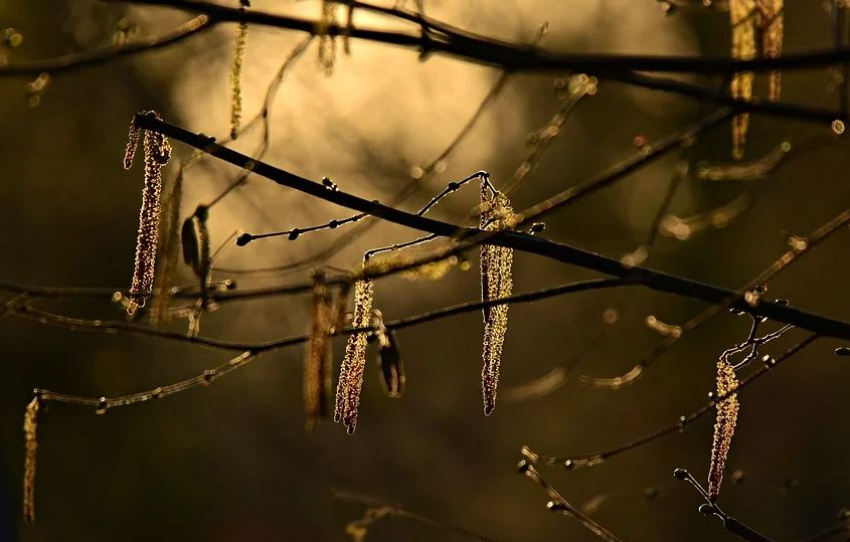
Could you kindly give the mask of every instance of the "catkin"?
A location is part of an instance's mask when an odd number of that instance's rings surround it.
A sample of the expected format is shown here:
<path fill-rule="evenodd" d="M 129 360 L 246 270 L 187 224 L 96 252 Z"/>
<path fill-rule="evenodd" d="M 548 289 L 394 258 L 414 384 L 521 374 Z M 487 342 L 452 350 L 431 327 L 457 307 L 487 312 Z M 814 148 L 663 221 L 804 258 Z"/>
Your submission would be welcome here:
<path fill-rule="evenodd" d="M 483 309 L 485 329 L 483 343 L 483 358 L 482 385 L 485 415 L 490 415 L 495 408 L 501 358 L 508 319 L 508 304 L 503 304 Z M 484 302 L 510 296 L 512 291 L 512 277 L 511 272 L 513 252 L 510 248 L 486 244 L 481 245 L 481 274 L 482 298 Z M 510 219 L 512 212 L 509 201 L 504 194 L 497 192 L 491 197 L 487 186 L 482 182 L 481 193 L 481 206 L 480 227 L 491 232 L 506 229 L 510 226 Z"/>
<path fill-rule="evenodd" d="M 181 167 L 167 191 L 163 194 L 159 244 L 159 256 L 155 270 L 153 306 L 151 310 L 151 316 L 153 323 L 157 324 L 167 320 L 172 288 L 177 267 L 177 258 L 180 242 L 180 233 L 178 229 L 180 227 L 179 214 L 182 201 L 183 171 Z"/>
<path fill-rule="evenodd" d="M 325 283 L 325 277 L 323 273 L 316 273 L 313 278 L 313 311 L 311 329 L 304 362 L 303 387 L 307 431 L 312 430 L 321 418 L 325 418 L 327 414 L 327 401 L 331 384 L 330 347 L 330 334 L 334 328 L 335 308 L 332 303 L 332 298 Z"/>
<path fill-rule="evenodd" d="M 746 60 L 753 59 L 756 54 L 756 33 L 755 18 L 756 0 L 730 0 L 730 22 L 732 26 L 732 46 L 731 53 L 733 58 L 739 60 Z M 733 157 L 737 159 L 743 158 L 745 141 L 749 123 L 749 114 L 743 113 L 734 117 L 732 121 L 733 129 Z M 753 72 L 740 72 L 734 74 L 731 84 L 731 94 L 733 98 L 748 101 L 752 98 L 752 93 L 754 76 Z"/>
<path fill-rule="evenodd" d="M 335 37 L 329 34 L 330 27 L 336 24 L 336 19 L 338 4 L 336 0 L 322 0 L 321 5 L 321 15 L 317 25 L 316 34 L 320 39 L 318 51 L 319 57 L 319 63 L 327 75 L 331 75 L 335 63 L 336 51 L 336 44 Z"/>
<path fill-rule="evenodd" d="M 334 417 L 335 421 L 342 421 L 349 434 L 353 434 L 356 429 L 358 410 L 366 360 L 367 340 L 367 332 L 353 333 L 348 340 L 344 359 L 342 365 L 336 395 L 336 405 Z M 373 282 L 367 278 L 355 282 L 355 305 L 352 326 L 356 328 L 367 327 L 369 323 L 373 297 Z"/>
<path fill-rule="evenodd" d="M 730 21 L 732 28 L 732 58 L 740 60 L 747 60 L 755 58 L 757 54 L 767 58 L 776 58 L 781 55 L 784 35 L 784 0 L 730 0 Z M 733 117 L 733 157 L 737 159 L 743 158 L 747 132 L 749 123 L 749 114 L 743 113 Z M 746 101 L 753 100 L 753 86 L 754 76 L 753 72 L 741 72 L 734 74 L 731 85 L 731 94 L 733 98 Z M 781 92 L 781 72 L 774 71 L 769 74 L 768 100 L 778 102 Z"/>
<path fill-rule="evenodd" d="M 241 81 L 242 67 L 244 59 L 247 40 L 248 25 L 244 22 L 240 22 L 237 31 L 235 43 L 235 50 L 230 74 L 231 92 L 231 131 L 230 136 L 232 140 L 238 137 L 241 124 L 242 114 L 242 96 Z"/>
<path fill-rule="evenodd" d="M 718 372 L 717 377 L 717 396 L 729 396 L 716 403 L 716 419 L 714 431 L 708 480 L 708 492 L 713 503 L 717 499 L 722 481 L 725 466 L 736 424 L 739 410 L 739 405 L 736 393 L 732 393 L 739 386 L 733 367 L 726 361 L 721 359 L 717 365 Z"/>
<path fill-rule="evenodd" d="M 24 418 L 23 430 L 25 437 L 25 456 L 23 490 L 23 518 L 26 523 L 33 523 L 35 518 L 34 503 L 34 498 L 37 451 L 38 446 L 37 439 L 37 417 L 40 406 L 40 401 L 38 397 L 34 397 L 31 402 L 27 405 Z"/>
<path fill-rule="evenodd" d="M 762 50 L 765 57 L 770 58 L 778 58 L 782 52 L 784 32 L 784 0 L 761 0 L 762 20 L 761 30 L 762 44 Z M 769 85 L 768 100 L 773 101 L 778 101 L 781 93 L 781 71 L 772 71 L 769 76 Z"/>
<path fill-rule="evenodd" d="M 144 184 L 135 259 L 134 271 L 130 293 L 130 302 L 127 308 L 128 314 L 133 315 L 139 308 L 144 306 L 152 291 L 155 268 L 160 212 L 160 202 L 162 187 L 162 169 L 171 157 L 171 147 L 166 137 L 158 133 L 147 131 L 144 134 L 145 165 L 144 170 Z M 125 162 L 125 167 L 132 165 L 133 152 L 139 137 L 137 127 L 131 127 Z"/>

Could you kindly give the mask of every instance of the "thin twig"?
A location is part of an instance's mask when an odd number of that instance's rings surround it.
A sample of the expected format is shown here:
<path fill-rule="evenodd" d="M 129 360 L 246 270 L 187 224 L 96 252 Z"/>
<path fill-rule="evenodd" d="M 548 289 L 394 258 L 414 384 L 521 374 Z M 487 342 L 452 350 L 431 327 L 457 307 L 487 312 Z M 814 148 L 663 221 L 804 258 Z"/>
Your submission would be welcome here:
<path fill-rule="evenodd" d="M 727 398 L 731 394 L 720 394 L 712 400 L 689 414 L 681 416 L 676 423 L 666 426 L 638 438 L 608 449 L 586 454 L 570 456 L 545 456 L 537 454 L 527 447 L 522 450 L 523 455 L 532 462 L 548 466 L 563 465 L 568 468 L 588 467 L 597 465 L 613 457 L 648 444 L 668 435 L 682 431 L 694 422 L 714 410 L 716 404 Z M 761 378 L 771 370 L 812 344 L 820 337 L 816 334 L 812 334 L 790 348 L 778 357 L 768 359 L 766 364 L 741 381 L 740 385 L 732 393 L 737 393 L 757 380 Z"/>

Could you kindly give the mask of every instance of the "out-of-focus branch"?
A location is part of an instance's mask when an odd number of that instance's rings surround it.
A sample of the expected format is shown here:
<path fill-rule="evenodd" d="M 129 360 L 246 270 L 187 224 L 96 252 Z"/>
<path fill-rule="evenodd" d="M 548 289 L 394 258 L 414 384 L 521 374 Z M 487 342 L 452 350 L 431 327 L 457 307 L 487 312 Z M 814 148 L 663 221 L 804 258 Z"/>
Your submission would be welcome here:
<path fill-rule="evenodd" d="M 441 53 L 475 63 L 496 66 L 508 71 L 565 71 L 588 74 L 637 86 L 666 91 L 734 106 L 739 111 L 757 111 L 818 121 L 845 120 L 845 112 L 815 109 L 797 105 L 738 100 L 725 93 L 715 93 L 698 86 L 646 76 L 637 72 L 720 74 L 729 75 L 738 72 L 756 72 L 811 69 L 832 66 L 850 60 L 850 48 L 840 47 L 829 50 L 787 55 L 777 58 L 759 58 L 748 60 L 705 57 L 555 53 L 542 50 L 533 45 L 507 42 L 462 31 L 451 26 L 400 10 L 381 7 L 362 2 L 351 2 L 354 8 L 375 11 L 420 25 L 421 34 L 360 28 L 347 25 L 332 24 L 323 26 L 312 20 L 260 11 L 235 8 L 193 0 L 128 0 L 132 4 L 170 7 L 203 14 L 207 18 L 189 27 L 200 25 L 204 28 L 223 22 L 236 22 L 288 29 L 316 35 L 321 31 L 330 36 L 342 36 L 417 49 L 422 55 Z M 135 53 L 167 45 L 196 33 L 198 29 L 185 30 L 181 28 L 174 35 L 131 43 L 120 47 L 104 48 L 45 60 L 14 63 L 0 68 L 0 75 L 30 76 L 42 73 L 53 73 L 104 62 L 114 57 L 116 52 Z"/>
<path fill-rule="evenodd" d="M 216 22 L 207 15 L 202 14 L 181 25 L 171 32 L 158 36 L 153 36 L 81 52 L 69 53 L 58 57 L 41 60 L 17 61 L 0 67 L 0 76 L 24 76 L 28 77 L 44 73 L 53 74 L 108 63 L 120 57 L 133 55 L 171 46 L 212 28 Z"/>

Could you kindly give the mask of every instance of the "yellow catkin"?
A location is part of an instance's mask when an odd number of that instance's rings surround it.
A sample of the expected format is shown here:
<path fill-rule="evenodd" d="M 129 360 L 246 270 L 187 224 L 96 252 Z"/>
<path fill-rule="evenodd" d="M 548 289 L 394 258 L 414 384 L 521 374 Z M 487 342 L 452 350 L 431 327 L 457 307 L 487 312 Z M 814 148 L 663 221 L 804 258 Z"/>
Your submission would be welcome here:
<path fill-rule="evenodd" d="M 24 445 L 25 449 L 24 477 L 23 482 L 23 517 L 25 522 L 30 523 L 35 521 L 34 498 L 37 451 L 38 446 L 37 439 L 37 417 L 40 406 L 40 401 L 37 396 L 27 405 L 25 413 L 23 428 L 25 439 Z"/>
<path fill-rule="evenodd" d="M 730 0 L 730 21 L 732 28 L 732 46 L 731 51 L 733 59 L 744 60 L 754 59 L 756 53 L 756 22 L 755 13 L 756 5 L 755 0 Z M 743 158 L 747 131 L 749 123 L 749 114 L 743 113 L 734 117 L 732 121 L 733 129 L 733 157 L 737 159 Z M 734 74 L 731 85 L 731 94 L 733 98 L 749 101 L 752 97 L 754 74 L 750 72 L 741 72 Z"/>
<path fill-rule="evenodd" d="M 312 430 L 319 420 L 327 416 L 327 401 L 331 384 L 330 348 L 330 335 L 334 327 L 335 309 L 332 303 L 332 298 L 325 283 L 325 277 L 323 273 L 316 273 L 313 278 L 313 311 L 311 329 L 305 357 L 303 389 L 307 431 Z"/>
<path fill-rule="evenodd" d="M 130 302 L 127 308 L 128 314 L 133 315 L 139 308 L 144 306 L 152 291 L 155 268 L 160 212 L 160 202 L 162 187 L 162 169 L 171 157 L 171 148 L 165 136 L 150 131 L 144 133 L 145 166 L 141 208 L 133 278 L 130 293 Z M 125 165 L 132 162 L 131 146 L 134 138 L 134 128 L 131 128 L 127 154 L 130 158 L 125 157 Z"/>
<path fill-rule="evenodd" d="M 736 424 L 739 410 L 739 405 L 736 393 L 732 393 L 739 385 L 733 368 L 726 360 L 719 360 L 717 366 L 718 371 L 717 378 L 717 392 L 718 396 L 730 395 L 716 404 L 716 419 L 714 430 L 711 458 L 708 480 L 708 492 L 713 503 L 717 499 L 722 481 L 725 466 Z"/>
<path fill-rule="evenodd" d="M 366 360 L 367 340 L 367 332 L 351 334 L 347 342 L 345 355 L 342 365 L 336 395 L 335 421 L 342 421 L 349 434 L 353 434 L 356 429 L 358 410 Z M 355 305 L 352 326 L 356 328 L 361 327 L 368 327 L 370 319 L 373 295 L 373 282 L 367 278 L 356 282 L 355 287 Z"/>
<path fill-rule="evenodd" d="M 241 124 L 242 114 L 242 99 L 241 76 L 247 41 L 248 26 L 245 22 L 240 22 L 237 31 L 235 43 L 235 50 L 230 74 L 231 94 L 231 131 L 230 136 L 232 140 L 238 137 Z"/>
<path fill-rule="evenodd" d="M 177 262 L 180 245 L 180 227 L 179 214 L 182 201 L 183 172 L 181 168 L 162 198 L 162 212 L 158 252 L 160 255 L 157 262 L 155 273 L 153 306 L 151 310 L 151 318 L 153 323 L 157 324 L 167 320 L 172 288 L 177 268 Z"/>
<path fill-rule="evenodd" d="M 321 5 L 321 15 L 317 26 L 316 33 L 320 39 L 318 52 L 319 56 L 319 63 L 327 75 L 331 75 L 335 63 L 336 51 L 336 44 L 335 37 L 329 33 L 331 27 L 336 25 L 338 2 L 335 0 L 322 0 Z"/>
<path fill-rule="evenodd" d="M 776 58 L 781 56 L 784 36 L 784 0 L 760 0 L 761 10 L 761 34 L 763 55 L 768 58 Z M 768 100 L 773 101 L 778 101 L 781 93 L 781 72 L 774 71 L 769 74 L 769 87 Z"/>
<path fill-rule="evenodd" d="M 485 415 L 490 415 L 495 408 L 501 358 L 508 319 L 508 304 L 503 304 L 484 309 L 484 324 L 482 385 Z M 481 270 L 482 300 L 486 301 L 503 298 L 512 295 L 512 279 L 511 270 L 513 253 L 512 249 L 493 245 L 483 244 L 481 248 Z M 507 196 L 497 191 L 492 197 L 486 184 L 482 184 L 481 193 L 481 228 L 490 231 L 508 229 L 512 212 Z"/>

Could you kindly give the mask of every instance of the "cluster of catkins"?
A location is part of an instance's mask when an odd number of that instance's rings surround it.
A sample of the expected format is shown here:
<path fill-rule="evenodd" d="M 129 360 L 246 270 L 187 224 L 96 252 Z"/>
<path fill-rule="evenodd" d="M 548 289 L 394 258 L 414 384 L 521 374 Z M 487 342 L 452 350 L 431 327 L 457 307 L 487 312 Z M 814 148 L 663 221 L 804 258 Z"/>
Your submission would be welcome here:
<path fill-rule="evenodd" d="M 166 137 L 156 132 L 145 131 L 143 135 L 144 156 L 144 184 L 135 259 L 134 272 L 130 292 L 130 302 L 127 308 L 128 314 L 132 315 L 140 308 L 144 306 L 152 291 L 153 286 L 159 230 L 160 212 L 160 199 L 162 191 L 162 170 L 170 158 L 172 150 Z M 124 160 L 125 169 L 131 168 L 139 141 L 142 137 L 142 130 L 133 123 L 130 129 Z M 154 112 L 143 113 L 159 118 L 159 114 Z"/>

